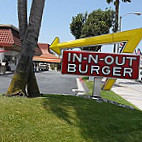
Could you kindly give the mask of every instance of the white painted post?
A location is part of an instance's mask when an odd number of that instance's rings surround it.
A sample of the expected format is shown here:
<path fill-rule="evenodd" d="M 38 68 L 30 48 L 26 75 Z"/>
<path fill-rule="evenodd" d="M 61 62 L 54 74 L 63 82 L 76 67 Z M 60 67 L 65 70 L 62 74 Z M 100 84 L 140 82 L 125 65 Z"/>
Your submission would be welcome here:
<path fill-rule="evenodd" d="M 101 99 L 101 95 L 100 97 L 101 93 L 101 85 L 102 77 L 94 77 L 93 91 L 92 97 L 94 97 L 92 98 L 98 100 Z"/>

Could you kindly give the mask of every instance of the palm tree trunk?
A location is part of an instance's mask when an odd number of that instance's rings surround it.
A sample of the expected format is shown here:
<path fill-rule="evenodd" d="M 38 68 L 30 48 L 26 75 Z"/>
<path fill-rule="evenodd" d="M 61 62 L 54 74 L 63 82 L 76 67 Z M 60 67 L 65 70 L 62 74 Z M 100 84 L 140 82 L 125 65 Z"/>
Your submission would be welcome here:
<path fill-rule="evenodd" d="M 116 0 L 114 4 L 115 4 L 116 17 L 115 18 L 116 21 L 115 28 L 116 33 L 118 30 L 118 26 L 119 14 L 119 0 Z"/>
<path fill-rule="evenodd" d="M 28 97 L 36 97 L 40 96 L 40 93 L 36 78 L 35 74 L 34 69 L 33 63 L 31 62 L 30 68 L 29 79 L 28 77 L 27 87 L 27 91 Z"/>
<path fill-rule="evenodd" d="M 18 13 L 19 27 L 19 34 L 21 42 L 22 44 L 25 36 L 25 34 L 27 27 L 28 23 L 27 22 L 27 0 L 18 0 Z"/>
<path fill-rule="evenodd" d="M 33 0 L 31 10 L 29 21 L 29 23 L 27 26 L 27 20 L 25 12 L 27 12 L 26 9 L 27 0 L 18 0 L 19 20 L 19 27 L 21 27 L 20 32 L 20 37 L 22 45 L 22 47 L 21 56 L 14 75 L 12 79 L 11 83 L 9 87 L 6 95 L 10 96 L 21 95 L 26 95 L 26 93 L 25 88 L 27 84 L 28 97 L 39 96 L 40 94 L 37 83 L 36 78 L 34 73 L 32 60 L 34 53 L 35 49 L 37 46 L 38 39 L 41 23 L 44 6 L 45 0 L 37 0 Z M 23 14 L 23 15 L 20 14 L 24 13 Z"/>

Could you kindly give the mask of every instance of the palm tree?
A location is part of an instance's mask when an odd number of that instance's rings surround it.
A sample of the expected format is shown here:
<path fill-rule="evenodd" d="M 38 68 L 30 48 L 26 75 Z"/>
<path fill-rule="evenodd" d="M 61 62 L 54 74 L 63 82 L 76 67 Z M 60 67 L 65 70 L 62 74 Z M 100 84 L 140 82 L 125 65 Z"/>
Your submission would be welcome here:
<path fill-rule="evenodd" d="M 115 29 L 114 30 L 115 32 L 118 31 L 118 26 L 119 12 L 119 8 L 120 0 L 114 0 L 116 1 L 112 0 L 106 0 L 108 4 L 109 3 L 114 2 L 116 14 L 115 21 L 116 19 Z M 122 0 L 122 2 L 131 2 L 131 0 Z"/>
<path fill-rule="evenodd" d="M 38 39 L 41 23 L 43 12 L 45 1 L 46 0 L 33 0 L 32 3 L 29 20 L 29 24 L 27 21 L 27 0 L 18 0 L 18 9 L 19 29 L 19 33 L 22 47 L 21 54 L 18 64 L 13 77 L 10 85 L 7 92 L 6 96 L 25 95 L 31 97 L 35 97 L 40 95 L 36 79 L 34 72 L 32 59 L 34 54 L 35 48 L 37 48 L 37 45 Z M 26 86 L 27 88 L 27 94 L 26 91 Z"/>

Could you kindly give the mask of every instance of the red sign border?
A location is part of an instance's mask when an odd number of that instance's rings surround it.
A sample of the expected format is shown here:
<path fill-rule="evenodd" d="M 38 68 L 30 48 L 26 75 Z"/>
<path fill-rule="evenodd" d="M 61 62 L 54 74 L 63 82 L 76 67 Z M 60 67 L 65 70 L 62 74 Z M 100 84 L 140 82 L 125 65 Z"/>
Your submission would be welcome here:
<path fill-rule="evenodd" d="M 135 55 L 127 53 L 120 53 L 122 54 L 118 53 L 120 54 L 116 53 L 107 53 L 97 52 L 83 51 L 74 51 L 67 50 L 63 51 L 63 54 L 61 68 L 61 73 L 64 74 L 74 75 L 85 76 L 89 76 L 100 77 L 104 77 L 118 79 L 118 78 L 123 79 L 138 79 L 139 75 L 140 60 L 140 56 L 139 55 Z M 107 55 L 113 55 L 118 56 L 116 55 L 120 56 L 119 55 L 123 56 L 121 55 L 127 56 L 134 57 L 132 56 L 137 57 L 138 61 L 136 62 L 139 62 L 137 66 L 138 66 L 137 73 L 137 78 L 124 78 L 123 76 L 121 77 L 103 76 L 101 75 L 97 76 L 85 74 L 81 74 L 71 73 L 64 73 L 63 69 L 63 65 L 65 61 L 64 56 L 65 53 L 77 53 L 90 54 L 90 53 L 94 54 L 98 54 L 102 55 L 100 54 Z"/>

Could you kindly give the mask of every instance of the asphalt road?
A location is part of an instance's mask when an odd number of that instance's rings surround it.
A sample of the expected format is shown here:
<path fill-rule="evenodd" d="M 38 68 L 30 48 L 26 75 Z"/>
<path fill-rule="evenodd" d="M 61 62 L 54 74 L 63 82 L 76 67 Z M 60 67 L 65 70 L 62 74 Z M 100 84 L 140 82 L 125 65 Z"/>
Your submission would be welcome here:
<path fill-rule="evenodd" d="M 5 93 L 10 83 L 12 76 L 13 75 L 0 75 L 0 94 Z"/>
<path fill-rule="evenodd" d="M 47 72 L 42 72 L 36 73 L 36 75 L 38 82 L 41 93 L 52 94 L 73 94 L 73 95 L 76 93 L 72 92 L 72 89 L 76 89 L 77 88 L 76 77 L 78 76 L 68 75 L 63 75 L 59 72 L 53 71 L 45 71 Z M 1 75 L 0 78 L 0 94 L 5 93 L 10 83 L 12 76 L 12 74 L 8 75 Z"/>

